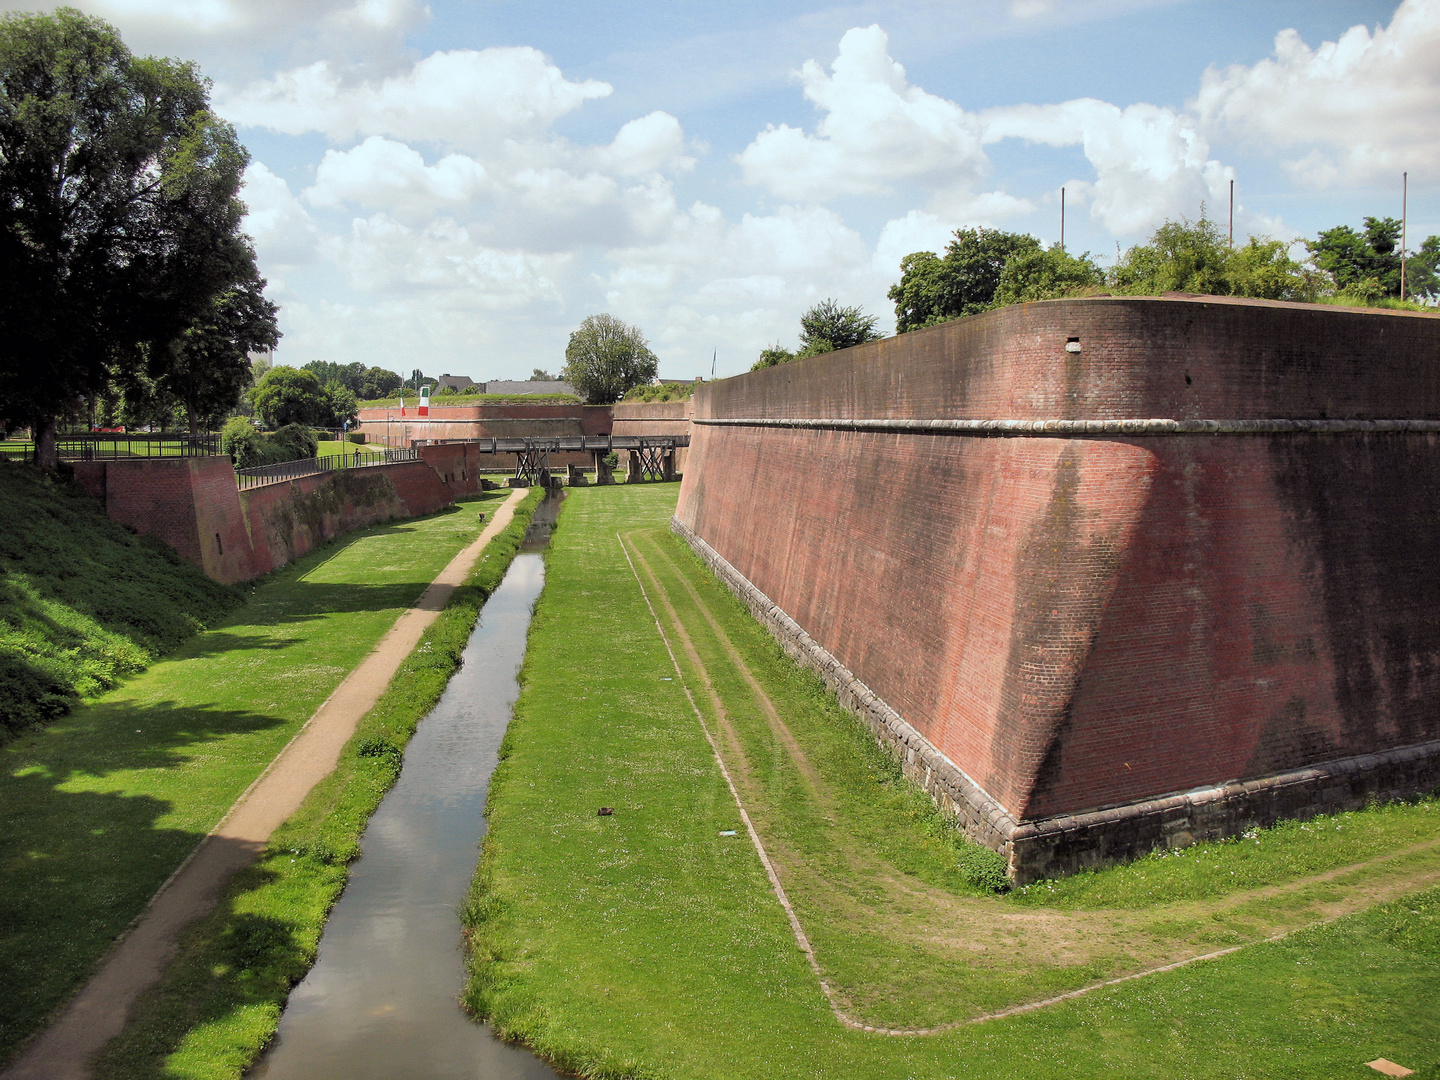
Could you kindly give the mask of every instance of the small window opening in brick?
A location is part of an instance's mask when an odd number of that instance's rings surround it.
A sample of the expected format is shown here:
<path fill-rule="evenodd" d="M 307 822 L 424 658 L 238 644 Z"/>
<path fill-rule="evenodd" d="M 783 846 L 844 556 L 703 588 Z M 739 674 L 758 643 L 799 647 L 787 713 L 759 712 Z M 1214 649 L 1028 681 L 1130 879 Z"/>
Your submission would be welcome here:
<path fill-rule="evenodd" d="M 217 532 L 215 535 L 218 553 L 223 556 L 223 545 L 220 534 Z"/>
<path fill-rule="evenodd" d="M 1079 337 L 1072 336 L 1067 338 L 1067 342 L 1065 347 L 1067 352 L 1072 353 L 1079 353 L 1081 349 L 1080 341 Z"/>
<path fill-rule="evenodd" d="M 1187 386 L 1192 385 L 1193 380 L 1188 370 L 1185 374 L 1185 381 Z"/>

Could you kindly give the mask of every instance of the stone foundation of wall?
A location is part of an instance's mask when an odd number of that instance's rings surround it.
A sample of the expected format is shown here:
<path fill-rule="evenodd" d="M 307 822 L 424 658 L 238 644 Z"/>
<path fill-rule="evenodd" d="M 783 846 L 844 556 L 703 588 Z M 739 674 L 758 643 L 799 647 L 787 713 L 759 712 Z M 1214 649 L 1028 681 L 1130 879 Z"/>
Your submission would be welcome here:
<path fill-rule="evenodd" d="M 1011 881 L 1018 885 L 1140 856 L 1156 849 L 1184 847 L 1198 841 L 1236 837 L 1255 825 L 1268 826 L 1283 818 L 1299 818 L 1360 808 L 1371 802 L 1403 798 L 1440 787 L 1440 740 L 1345 758 L 1249 780 L 1209 786 L 1085 812 L 1020 822 L 816 641 L 790 617 L 677 517 L 670 525 L 775 638 L 788 655 L 816 672 L 845 708 L 855 714 L 877 740 L 898 761 L 905 776 L 925 789 L 943 810 L 956 816 L 957 827 L 969 838 L 1006 856 Z"/>

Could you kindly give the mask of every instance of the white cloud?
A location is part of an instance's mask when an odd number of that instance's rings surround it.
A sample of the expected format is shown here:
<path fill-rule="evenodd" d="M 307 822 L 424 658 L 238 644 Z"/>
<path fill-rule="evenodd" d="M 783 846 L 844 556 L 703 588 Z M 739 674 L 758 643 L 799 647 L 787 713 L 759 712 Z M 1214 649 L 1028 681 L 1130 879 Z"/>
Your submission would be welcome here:
<path fill-rule="evenodd" d="M 610 84 L 593 80 L 572 83 L 539 51 L 525 46 L 434 53 L 418 62 L 407 74 L 348 86 L 326 60 L 293 70 L 237 91 L 218 87 L 215 95 L 217 111 L 238 125 L 262 127 L 289 134 L 320 132 L 336 143 L 372 134 L 478 151 L 498 140 L 541 132 L 555 120 L 589 100 L 611 94 Z"/>
<path fill-rule="evenodd" d="M 207 74 L 221 81 L 252 79 L 278 62 L 296 65 L 323 56 L 336 66 L 390 70 L 403 58 L 404 38 L 431 17 L 424 0 L 136 0 L 68 0 L 69 4 L 118 25 L 128 46 L 138 54 L 177 55 L 198 61 Z M 41 5 L 0 2 L 0 10 L 31 10 Z"/>
<path fill-rule="evenodd" d="M 1054 105 L 1021 105 L 990 109 L 983 114 L 987 144 L 1011 137 L 1054 146 L 1080 145 L 1096 173 L 1094 181 L 1072 181 L 1068 186 L 1077 204 L 1089 201 L 1091 212 L 1111 233 L 1126 236 L 1149 230 L 1169 218 L 1198 216 L 1202 200 L 1212 209 L 1228 196 L 1227 182 L 1233 172 L 1209 156 L 1209 145 L 1192 118 L 1168 108 L 1143 103 L 1122 108 L 1089 97 Z"/>
<path fill-rule="evenodd" d="M 1440 162 L 1440 0 L 1404 0 L 1387 27 L 1370 32 L 1365 26 L 1355 26 L 1335 40 L 1312 50 L 1292 28 L 1277 35 L 1273 57 L 1251 66 L 1233 65 L 1222 71 L 1207 69 L 1194 103 L 1207 131 L 1260 147 L 1294 152 L 1287 163 L 1298 180 L 1313 187 L 1366 183 L 1407 169 L 1437 172 Z"/>
<path fill-rule="evenodd" d="M 570 255 L 538 255 L 516 250 L 500 250 L 481 243 L 464 227 L 449 218 L 435 218 L 422 229 L 411 228 L 384 213 L 352 221 L 349 237 L 334 237 L 327 243 L 329 257 L 345 272 L 352 287 L 364 293 L 435 291 L 462 292 L 464 305 L 480 310 L 505 311 L 539 302 L 560 304 L 561 290 L 557 278 L 571 262 Z"/>
<path fill-rule="evenodd" d="M 292 193 L 286 181 L 260 162 L 253 162 L 246 168 L 241 196 L 248 207 L 243 228 L 255 242 L 257 254 L 262 264 L 268 266 L 302 265 L 313 260 L 319 238 L 318 230 L 306 210 Z"/>
<path fill-rule="evenodd" d="M 886 321 L 889 311 L 883 294 L 893 278 L 872 268 L 872 253 L 861 236 L 827 208 L 786 206 L 769 215 L 744 214 L 738 222 L 728 222 L 718 208 L 697 202 L 687 211 L 675 213 L 663 238 L 607 253 L 611 268 L 599 281 L 609 310 L 647 329 L 659 354 L 672 358 L 669 370 L 685 375 L 708 371 L 709 350 L 717 348 L 728 371 L 749 366 L 761 349 L 776 341 L 795 346 L 800 312 L 829 295 L 849 304 L 859 304 Z"/>
<path fill-rule="evenodd" d="M 843 37 L 830 76 L 812 59 L 800 71 L 805 96 L 825 113 L 813 136 L 787 125 L 767 128 L 738 157 L 746 179 L 786 199 L 821 202 L 843 194 L 876 194 L 890 191 L 898 180 L 924 180 L 950 186 L 978 180 L 988 169 L 976 118 L 955 104 L 907 83 L 903 67 L 888 56 L 888 37 L 879 26 L 850 29 Z"/>
<path fill-rule="evenodd" d="M 697 162 L 684 154 L 685 142 L 683 130 L 675 117 L 663 111 L 656 111 L 645 116 L 628 122 L 619 130 L 611 144 L 593 155 L 598 167 L 622 176 L 639 176 L 662 172 L 690 172 Z"/>
<path fill-rule="evenodd" d="M 406 220 L 420 219 L 447 205 L 468 203 L 494 188 L 484 164 L 459 154 L 448 154 L 431 167 L 418 152 L 407 145 L 374 135 L 347 152 L 327 150 L 318 168 L 314 185 L 303 194 L 307 202 L 316 207 L 338 207 L 349 204 L 370 208 L 384 208 Z"/>

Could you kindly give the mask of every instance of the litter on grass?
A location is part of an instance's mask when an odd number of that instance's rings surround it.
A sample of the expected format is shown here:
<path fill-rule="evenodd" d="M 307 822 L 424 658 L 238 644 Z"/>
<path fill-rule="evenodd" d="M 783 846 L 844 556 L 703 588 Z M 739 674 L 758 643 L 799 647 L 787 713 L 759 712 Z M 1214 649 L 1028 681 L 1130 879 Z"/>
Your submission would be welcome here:
<path fill-rule="evenodd" d="M 1410 1075 L 1415 1071 L 1383 1058 L 1365 1063 L 1371 1068 L 1385 1075 L 1393 1077 L 1404 1077 Z"/>

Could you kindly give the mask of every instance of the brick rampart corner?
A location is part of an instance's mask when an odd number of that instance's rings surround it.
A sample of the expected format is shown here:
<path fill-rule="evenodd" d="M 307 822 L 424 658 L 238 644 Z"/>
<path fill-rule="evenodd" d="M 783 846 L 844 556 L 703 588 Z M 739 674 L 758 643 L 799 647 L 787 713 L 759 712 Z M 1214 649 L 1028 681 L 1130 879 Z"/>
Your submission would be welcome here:
<path fill-rule="evenodd" d="M 1402 798 L 1440 786 L 1440 740 L 1338 759 L 1251 780 L 1197 788 L 1081 813 L 1018 822 L 1002 805 L 836 659 L 683 522 L 674 517 L 671 527 L 775 638 L 789 656 L 815 672 L 844 708 L 852 712 L 899 764 L 905 776 L 923 788 L 943 811 L 954 815 L 957 828 L 970 839 L 1005 855 L 1011 881 L 1017 885 L 1068 874 L 1163 849 L 1237 836 L 1256 825 L 1268 826 L 1279 820 L 1362 808 L 1372 802 Z"/>

